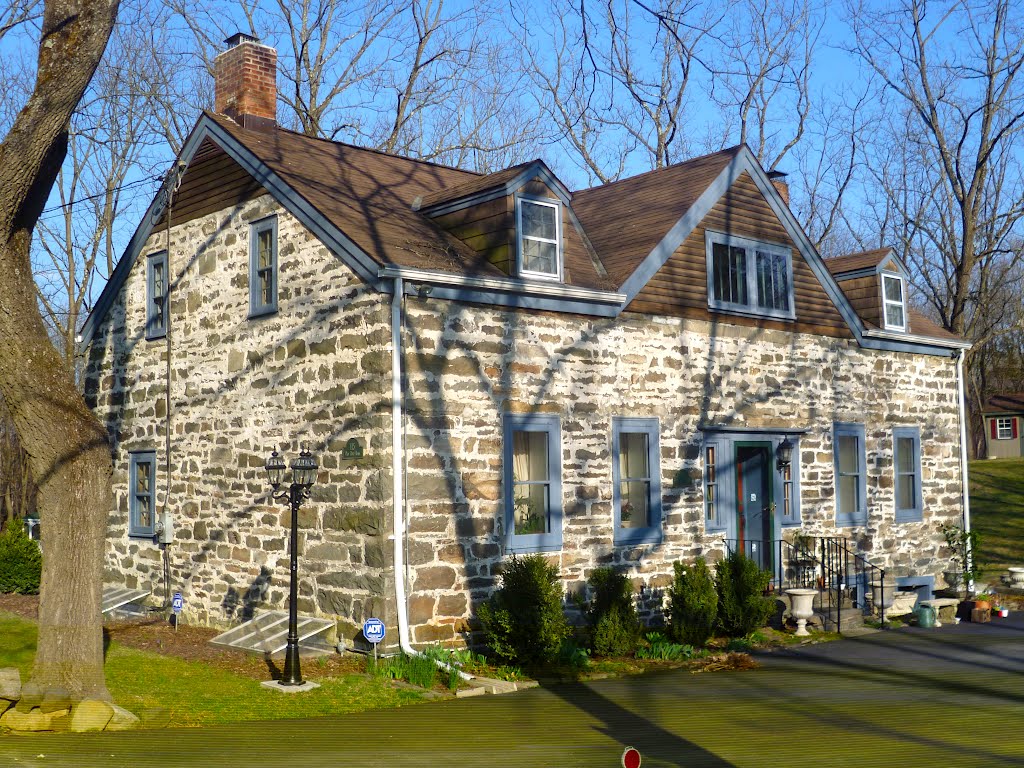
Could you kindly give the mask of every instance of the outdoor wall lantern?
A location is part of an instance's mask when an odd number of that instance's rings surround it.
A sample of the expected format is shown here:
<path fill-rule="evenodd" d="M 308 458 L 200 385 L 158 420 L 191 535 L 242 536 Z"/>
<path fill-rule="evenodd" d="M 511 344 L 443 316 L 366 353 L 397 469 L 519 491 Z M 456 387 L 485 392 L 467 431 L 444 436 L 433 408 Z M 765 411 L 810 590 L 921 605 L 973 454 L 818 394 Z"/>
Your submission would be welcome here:
<path fill-rule="evenodd" d="M 785 469 L 791 465 L 793 451 L 795 446 L 786 435 L 782 443 L 779 444 L 776 451 L 777 465 L 780 471 Z"/>
<path fill-rule="evenodd" d="M 299 456 L 291 462 L 292 481 L 287 489 L 279 491 L 286 468 L 286 462 L 275 449 L 264 464 L 273 491 L 272 498 L 289 502 L 291 511 L 290 558 L 289 623 L 284 670 L 279 684 L 283 686 L 304 686 L 301 674 L 299 654 L 297 626 L 297 545 L 298 512 L 303 500 L 309 498 L 310 490 L 316 479 L 318 463 L 309 451 L 304 447 Z"/>

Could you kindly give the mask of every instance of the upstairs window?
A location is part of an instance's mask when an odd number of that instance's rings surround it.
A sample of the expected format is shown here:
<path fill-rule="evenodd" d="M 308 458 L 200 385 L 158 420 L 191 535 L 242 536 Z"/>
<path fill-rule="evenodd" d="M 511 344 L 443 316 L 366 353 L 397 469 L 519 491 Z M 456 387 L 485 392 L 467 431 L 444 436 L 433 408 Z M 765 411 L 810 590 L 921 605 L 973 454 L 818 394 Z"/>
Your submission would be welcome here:
<path fill-rule="evenodd" d="M 167 252 L 162 252 L 150 255 L 147 259 L 147 280 L 146 339 L 165 338 L 167 330 L 167 310 L 168 306 L 167 295 Z"/>
<path fill-rule="evenodd" d="M 548 201 L 518 197 L 517 202 L 517 219 L 519 271 L 520 276 L 560 279 L 560 204 L 556 201 Z"/>
<path fill-rule="evenodd" d="M 708 231 L 706 235 L 709 306 L 714 309 L 786 319 L 795 318 L 792 276 L 792 254 L 790 248 Z"/>
<path fill-rule="evenodd" d="M 273 313 L 277 311 L 277 289 L 278 285 L 277 266 L 277 218 L 273 217 L 254 223 L 251 228 L 250 243 L 250 317 Z"/>
<path fill-rule="evenodd" d="M 902 277 L 897 275 L 882 274 L 884 328 L 888 330 L 906 330 L 905 295 Z"/>

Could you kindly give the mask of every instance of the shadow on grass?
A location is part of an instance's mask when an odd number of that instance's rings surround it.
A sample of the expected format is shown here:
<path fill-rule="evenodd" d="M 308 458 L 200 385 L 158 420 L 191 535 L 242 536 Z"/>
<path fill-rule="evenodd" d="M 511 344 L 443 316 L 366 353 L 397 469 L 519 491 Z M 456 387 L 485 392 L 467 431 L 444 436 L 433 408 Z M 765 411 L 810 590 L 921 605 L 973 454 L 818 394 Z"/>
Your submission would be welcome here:
<path fill-rule="evenodd" d="M 731 768 L 733 764 L 692 742 L 653 723 L 648 719 L 620 705 L 583 683 L 545 685 L 550 693 L 602 723 L 596 730 L 621 744 L 623 748 L 631 746 L 638 750 L 644 760 L 661 761 L 669 765 L 691 768 Z"/>

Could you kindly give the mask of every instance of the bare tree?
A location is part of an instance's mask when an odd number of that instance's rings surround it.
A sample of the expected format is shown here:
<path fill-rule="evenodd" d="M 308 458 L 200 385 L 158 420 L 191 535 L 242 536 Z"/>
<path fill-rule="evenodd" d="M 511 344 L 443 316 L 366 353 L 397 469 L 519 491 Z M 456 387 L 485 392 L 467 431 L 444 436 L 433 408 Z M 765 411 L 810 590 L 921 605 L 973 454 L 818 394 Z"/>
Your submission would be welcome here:
<path fill-rule="evenodd" d="M 116 0 L 47 0 L 44 4 L 34 88 L 0 144 L 0 339 L 0 393 L 8 407 L 38 486 L 38 505 L 47 539 L 41 585 L 38 646 L 31 680 L 43 689 L 64 688 L 75 698 L 108 697 L 103 671 L 103 650 L 100 618 L 101 574 L 106 518 L 112 503 L 110 487 L 111 462 L 105 431 L 88 409 L 59 353 L 50 341 L 37 305 L 30 254 L 34 228 L 67 153 L 69 122 L 100 61 L 112 30 L 118 6 Z"/>
<path fill-rule="evenodd" d="M 1024 183 L 1018 143 L 1024 123 L 1024 28 L 1015 4 L 1009 0 L 939 3 L 926 0 L 903 0 L 895 9 L 878 11 L 857 7 L 851 17 L 856 41 L 854 51 L 883 83 L 888 132 L 878 132 L 877 179 L 886 196 L 886 224 L 907 261 L 916 267 L 918 286 L 944 326 L 958 335 L 970 335 L 971 302 L 990 300 L 976 291 L 990 281 L 976 276 L 997 256 L 1013 256 L 1007 244 L 1019 230 L 1024 211 Z"/>

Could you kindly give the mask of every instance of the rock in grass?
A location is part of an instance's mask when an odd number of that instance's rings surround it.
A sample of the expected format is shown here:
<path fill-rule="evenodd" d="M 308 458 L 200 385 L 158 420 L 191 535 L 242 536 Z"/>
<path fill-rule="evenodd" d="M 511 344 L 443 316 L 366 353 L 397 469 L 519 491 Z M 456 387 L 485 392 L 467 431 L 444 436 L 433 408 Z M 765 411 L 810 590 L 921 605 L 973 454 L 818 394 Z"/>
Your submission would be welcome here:
<path fill-rule="evenodd" d="M 20 712 L 15 708 L 7 711 L 0 718 L 0 726 L 16 731 L 28 732 L 53 730 L 53 721 L 65 715 L 66 711 L 62 710 L 52 713 L 42 713 L 37 707 L 28 712 Z"/>
<path fill-rule="evenodd" d="M 16 707 L 18 711 L 24 714 L 29 713 L 32 709 L 37 707 L 42 703 L 43 695 L 43 691 L 39 685 L 30 680 L 21 687 L 21 695 Z"/>
<path fill-rule="evenodd" d="M 0 697 L 0 715 L 1 715 L 14 706 L 14 702 Z"/>
<path fill-rule="evenodd" d="M 97 700 L 84 700 L 75 705 L 71 712 L 71 718 L 68 727 L 69 731 L 76 733 L 104 730 L 113 716 L 113 706 L 107 703 Z"/>
<path fill-rule="evenodd" d="M 57 687 L 46 689 L 39 707 L 43 713 L 50 713 L 59 710 L 66 710 L 71 708 L 73 703 L 71 693 L 63 688 Z"/>
<path fill-rule="evenodd" d="M 21 682 L 20 673 L 17 668 L 2 668 L 0 671 L 0 699 L 5 699 L 12 702 L 19 700 L 21 697 Z"/>
<path fill-rule="evenodd" d="M 111 705 L 113 712 L 111 719 L 107 725 L 105 730 L 112 731 L 120 731 L 133 729 L 139 726 L 140 719 L 130 712 L 116 705 Z"/>

